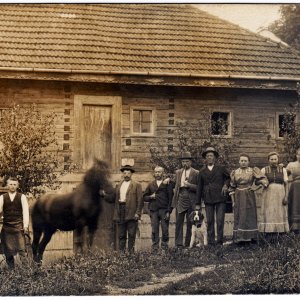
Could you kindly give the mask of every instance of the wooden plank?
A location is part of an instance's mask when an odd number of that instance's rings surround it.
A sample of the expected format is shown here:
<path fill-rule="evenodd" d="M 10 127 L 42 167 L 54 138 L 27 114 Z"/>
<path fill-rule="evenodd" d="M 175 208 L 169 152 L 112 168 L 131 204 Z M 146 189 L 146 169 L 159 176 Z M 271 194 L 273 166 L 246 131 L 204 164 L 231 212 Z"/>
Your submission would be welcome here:
<path fill-rule="evenodd" d="M 103 106 L 87 105 L 83 104 L 83 131 L 81 143 L 85 145 L 83 152 L 83 168 L 86 169 L 90 168 L 93 163 L 93 159 L 96 158 L 110 162 L 112 149 L 111 150 L 112 134 L 112 130 L 111 117 L 112 110 L 111 106 Z"/>

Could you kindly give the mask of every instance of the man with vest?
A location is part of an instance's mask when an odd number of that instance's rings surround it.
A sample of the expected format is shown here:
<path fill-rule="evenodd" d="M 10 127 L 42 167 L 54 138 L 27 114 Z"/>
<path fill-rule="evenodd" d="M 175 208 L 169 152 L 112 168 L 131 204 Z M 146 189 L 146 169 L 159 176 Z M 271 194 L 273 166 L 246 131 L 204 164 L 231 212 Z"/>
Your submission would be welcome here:
<path fill-rule="evenodd" d="M 155 180 L 152 181 L 148 184 L 143 196 L 145 202 L 149 202 L 149 208 L 151 221 L 152 233 L 152 250 L 154 253 L 158 251 L 159 247 L 159 227 L 161 224 L 161 230 L 162 236 L 161 243 L 161 247 L 164 251 L 168 249 L 169 235 L 169 221 L 172 210 L 171 206 L 173 194 L 173 185 L 170 183 L 164 183 L 163 178 L 164 170 L 161 166 L 156 166 L 154 170 L 154 176 Z"/>
<path fill-rule="evenodd" d="M 26 255 L 25 244 L 25 240 L 24 233 L 28 234 L 29 230 L 29 212 L 28 203 L 25 195 L 17 192 L 19 186 L 19 182 L 16 178 L 10 177 L 7 182 L 8 192 L 0 196 L 0 214 L 3 213 L 3 225 L 1 233 L 1 242 L 8 267 L 10 268 L 14 268 L 14 255 L 19 254 L 21 261 Z"/>
<path fill-rule="evenodd" d="M 138 225 L 138 221 L 141 217 L 142 210 L 143 206 L 143 199 L 142 188 L 141 184 L 131 179 L 132 175 L 135 171 L 132 166 L 126 165 L 120 169 L 124 178 L 116 188 L 116 194 L 114 216 L 114 221 L 116 221 L 118 225 L 119 241 L 119 250 L 124 252 L 126 248 L 127 235 L 128 237 L 128 249 L 129 253 L 133 253 L 134 249 L 136 234 Z"/>

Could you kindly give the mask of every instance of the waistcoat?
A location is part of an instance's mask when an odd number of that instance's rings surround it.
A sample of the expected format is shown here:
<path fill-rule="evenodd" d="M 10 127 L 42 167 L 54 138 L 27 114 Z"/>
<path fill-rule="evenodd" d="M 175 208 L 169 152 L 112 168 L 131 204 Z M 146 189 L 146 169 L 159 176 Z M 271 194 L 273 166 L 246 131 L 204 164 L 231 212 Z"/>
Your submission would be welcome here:
<path fill-rule="evenodd" d="M 13 201 L 11 201 L 8 193 L 3 194 L 3 226 L 6 228 L 16 229 L 19 230 L 23 229 L 23 213 L 21 199 L 22 194 L 17 192 Z"/>
<path fill-rule="evenodd" d="M 283 167 L 280 166 L 274 167 L 267 166 L 265 169 L 265 174 L 269 182 L 270 183 L 274 183 L 283 184 L 284 182 Z"/>

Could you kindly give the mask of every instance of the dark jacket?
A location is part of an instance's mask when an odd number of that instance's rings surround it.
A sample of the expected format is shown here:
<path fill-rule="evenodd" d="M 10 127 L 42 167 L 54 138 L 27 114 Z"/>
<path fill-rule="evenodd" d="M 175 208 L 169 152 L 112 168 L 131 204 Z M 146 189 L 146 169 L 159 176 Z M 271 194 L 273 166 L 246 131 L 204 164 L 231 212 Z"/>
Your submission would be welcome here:
<path fill-rule="evenodd" d="M 147 187 L 144 193 L 143 198 L 145 202 L 149 202 L 149 210 L 152 211 L 156 211 L 159 209 L 167 209 L 171 214 L 172 210 L 171 206 L 173 195 L 173 186 L 170 182 L 170 184 L 165 184 L 162 182 L 158 188 L 157 184 L 155 179 L 154 181 L 150 182 Z M 154 192 L 155 194 L 155 199 L 150 198 L 150 197 Z"/>
<path fill-rule="evenodd" d="M 195 204 L 196 200 L 196 196 L 198 177 L 199 171 L 193 168 L 192 167 L 189 175 L 188 180 L 188 182 L 193 185 L 189 188 L 188 187 L 189 196 L 191 203 Z M 182 174 L 184 170 L 182 167 L 181 169 L 177 170 L 176 169 L 175 181 L 175 185 L 174 194 L 172 202 L 172 207 L 176 209 L 178 198 L 181 181 Z"/>
<path fill-rule="evenodd" d="M 126 193 L 126 207 L 125 220 L 133 220 L 136 213 L 140 216 L 141 216 L 143 205 L 143 199 L 142 188 L 141 184 L 135 181 L 131 180 L 131 182 Z M 116 189 L 115 207 L 114 214 L 114 218 L 115 222 L 120 220 L 119 215 L 119 210 L 120 188 L 123 182 L 122 180 L 117 186 Z"/>
<path fill-rule="evenodd" d="M 199 173 L 199 177 L 197 189 L 197 204 L 200 205 L 202 199 L 205 204 L 213 204 L 222 202 L 226 202 L 227 197 L 222 196 L 222 187 L 225 185 L 229 187 L 230 175 L 227 169 L 223 166 L 215 165 L 211 171 L 206 166 L 201 169 Z"/>

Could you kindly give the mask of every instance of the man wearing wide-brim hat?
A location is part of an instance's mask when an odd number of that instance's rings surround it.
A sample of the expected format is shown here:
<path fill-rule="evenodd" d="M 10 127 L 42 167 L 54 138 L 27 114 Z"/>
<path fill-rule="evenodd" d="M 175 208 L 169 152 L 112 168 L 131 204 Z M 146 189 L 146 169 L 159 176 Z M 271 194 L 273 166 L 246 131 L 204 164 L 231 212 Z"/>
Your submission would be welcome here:
<path fill-rule="evenodd" d="M 230 179 L 230 175 L 227 169 L 223 166 L 217 165 L 216 161 L 219 156 L 219 154 L 214 147 L 208 147 L 202 154 L 202 156 L 205 160 L 205 167 L 202 168 L 199 173 L 199 178 L 197 190 L 197 208 L 201 208 L 201 201 L 204 200 L 207 222 L 208 244 L 213 246 L 215 243 L 215 216 L 216 214 L 217 234 L 217 244 L 223 245 L 223 236 L 226 202 L 229 183 Z"/>
<path fill-rule="evenodd" d="M 175 246 L 180 247 L 186 246 L 187 247 L 189 246 L 191 237 L 191 231 L 192 225 L 188 217 L 191 212 L 195 209 L 196 195 L 198 176 L 199 171 L 198 171 L 191 167 L 192 161 L 192 157 L 190 152 L 183 152 L 180 158 L 182 166 L 182 169 L 176 170 L 175 181 L 175 185 L 174 194 L 172 202 L 172 207 L 176 209 L 176 219 L 175 242 Z M 185 216 L 187 221 L 185 240 L 184 246 L 183 243 L 183 227 Z"/>
<path fill-rule="evenodd" d="M 118 224 L 119 246 L 119 250 L 124 251 L 126 250 L 126 246 L 127 236 L 128 234 L 128 250 L 130 253 L 134 252 L 134 248 L 138 222 L 141 216 L 143 205 L 143 200 L 142 189 L 141 184 L 133 180 L 132 179 L 132 175 L 135 171 L 133 167 L 134 166 L 126 165 L 120 168 L 121 173 L 122 171 L 123 178 L 119 185 L 117 185 L 116 190 L 116 194 L 114 215 L 114 219 Z"/>

